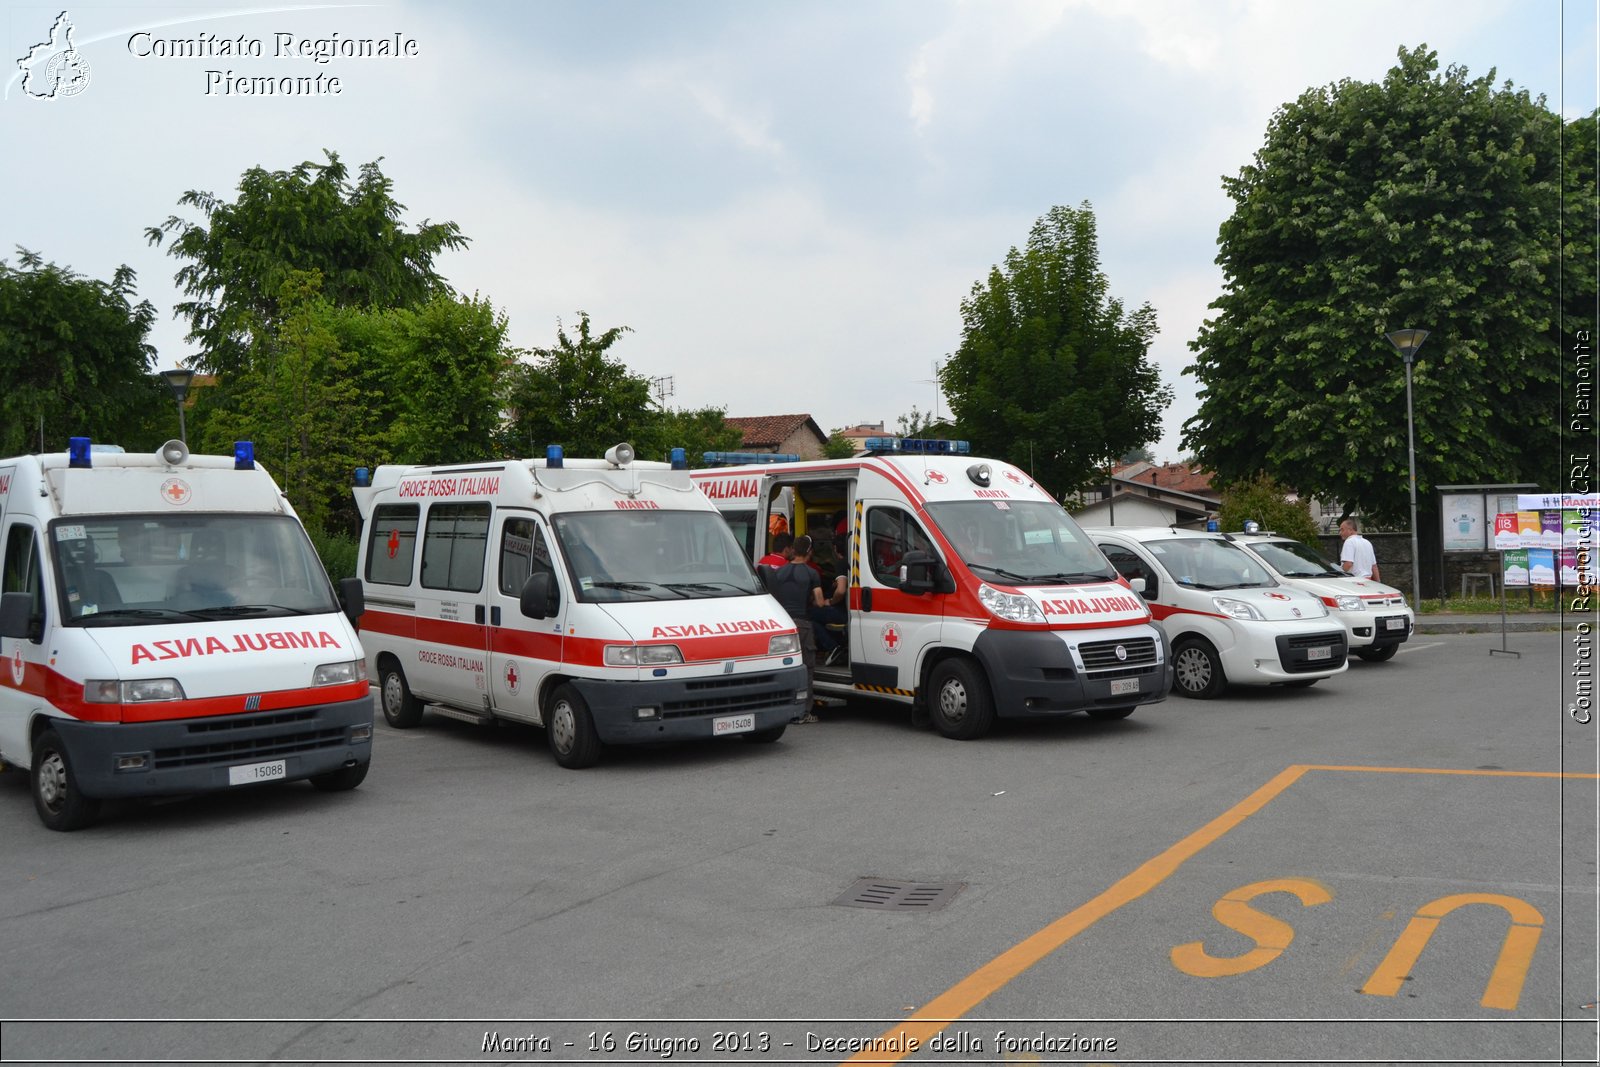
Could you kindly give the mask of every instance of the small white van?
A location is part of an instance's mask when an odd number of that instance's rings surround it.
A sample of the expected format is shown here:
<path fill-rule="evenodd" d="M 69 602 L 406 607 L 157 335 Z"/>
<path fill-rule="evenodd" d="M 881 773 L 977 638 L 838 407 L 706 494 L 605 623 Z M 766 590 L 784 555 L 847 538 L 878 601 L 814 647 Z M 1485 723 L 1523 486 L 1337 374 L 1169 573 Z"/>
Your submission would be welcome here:
<path fill-rule="evenodd" d="M 1091 528 L 1087 532 L 1119 573 L 1137 588 L 1171 639 L 1176 692 L 1195 698 L 1218 697 L 1230 683 L 1307 687 L 1347 669 L 1348 645 L 1344 628 L 1317 596 L 1283 585 L 1257 560 L 1223 534 L 1163 528 Z"/>
<path fill-rule="evenodd" d="M 0 588 L 0 759 L 30 770 L 35 808 L 47 828 L 72 831 L 93 822 L 105 798 L 195 793 L 277 780 L 308 779 L 321 790 L 354 789 L 369 771 L 373 709 L 361 645 L 298 518 L 277 485 L 255 462 L 249 442 L 238 443 L 234 456 L 192 456 L 181 442 L 171 440 L 155 455 L 96 451 L 86 438 L 73 438 L 69 452 L 0 460 L 0 532 L 4 552 Z M 344 584 L 347 614 L 359 615 L 361 588 L 353 579 Z"/>
<path fill-rule="evenodd" d="M 396 729 L 417 726 L 427 705 L 437 714 L 483 725 L 502 719 L 543 726 L 555 761 L 572 769 L 595 764 L 607 744 L 731 737 L 770 743 L 807 710 L 812 701 L 794 624 L 762 586 L 717 512 L 691 482 L 680 448 L 672 463 L 635 461 L 631 447 L 619 444 L 602 459 L 569 459 L 554 445 L 545 459 L 444 466 L 381 466 L 353 490 L 364 525 L 358 566 L 366 587 L 361 632 L 386 719 Z"/>

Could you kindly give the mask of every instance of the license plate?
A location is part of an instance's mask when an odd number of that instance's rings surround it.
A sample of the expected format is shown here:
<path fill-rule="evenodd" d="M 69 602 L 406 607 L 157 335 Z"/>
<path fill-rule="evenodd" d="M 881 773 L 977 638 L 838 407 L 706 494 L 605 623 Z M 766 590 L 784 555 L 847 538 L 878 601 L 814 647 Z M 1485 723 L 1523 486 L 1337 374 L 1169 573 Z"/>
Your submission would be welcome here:
<path fill-rule="evenodd" d="M 1110 692 L 1113 696 L 1140 692 L 1139 678 L 1128 678 L 1126 679 L 1114 679 L 1110 681 Z"/>
<path fill-rule="evenodd" d="M 1386 620 L 1386 628 L 1390 630 L 1405 630 L 1405 618 L 1391 618 Z"/>
<path fill-rule="evenodd" d="M 229 786 L 250 784 L 286 778 L 286 761 L 277 761 L 229 767 Z"/>
<path fill-rule="evenodd" d="M 712 728 L 713 736 L 718 736 L 750 732 L 755 729 L 755 718 L 753 714 L 717 717 L 712 720 Z"/>
<path fill-rule="evenodd" d="M 1328 646 L 1307 648 L 1307 660 L 1326 660 L 1331 659 L 1332 653 L 1332 648 Z"/>

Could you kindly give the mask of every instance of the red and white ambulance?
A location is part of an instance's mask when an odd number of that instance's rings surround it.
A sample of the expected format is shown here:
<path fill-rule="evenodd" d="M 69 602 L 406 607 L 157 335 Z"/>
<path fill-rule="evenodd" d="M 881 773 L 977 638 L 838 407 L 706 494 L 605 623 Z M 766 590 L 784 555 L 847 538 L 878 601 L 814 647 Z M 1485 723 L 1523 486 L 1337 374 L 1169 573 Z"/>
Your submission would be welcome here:
<path fill-rule="evenodd" d="M 995 717 L 1047 718 L 1081 711 L 1100 719 L 1122 719 L 1140 705 L 1165 700 L 1172 683 L 1168 642 L 1145 605 L 1060 505 L 1021 470 L 1007 463 L 970 457 L 963 442 L 869 438 L 870 455 L 847 460 L 718 466 L 692 472 L 694 480 L 758 558 L 767 551 L 770 516 L 782 509 L 794 533 L 812 535 L 821 570 L 848 577 L 848 603 L 842 619 L 821 624 L 844 644 L 844 655 L 819 658 L 814 681 L 819 694 L 877 697 L 910 705 L 949 738 L 975 738 L 989 731 Z M 707 453 L 708 464 L 744 458 Z"/>
<path fill-rule="evenodd" d="M 73 830 L 91 823 L 105 798 L 195 793 L 274 780 L 308 779 L 320 790 L 354 789 L 369 771 L 373 709 L 361 645 L 292 506 L 243 441 L 232 456 L 194 456 L 177 440 L 147 455 L 95 450 L 87 438 L 73 438 L 69 452 L 0 460 L 0 529 L 5 543 L 0 583 L 0 759 L 30 769 L 35 810 L 50 829 Z M 347 614 L 360 614 L 360 586 L 351 579 L 345 587 Z"/>
<path fill-rule="evenodd" d="M 811 700 L 794 624 L 763 587 L 717 513 L 691 482 L 680 448 L 671 463 L 635 461 L 631 447 L 619 444 L 602 459 L 567 458 L 553 445 L 545 459 L 448 466 L 381 466 L 353 491 L 365 526 L 358 563 L 366 588 L 361 631 L 387 722 L 400 729 L 418 725 L 424 710 L 478 724 L 503 719 L 544 726 L 554 759 L 569 769 L 593 765 L 607 744 L 739 736 L 754 742 L 775 741 Z"/>

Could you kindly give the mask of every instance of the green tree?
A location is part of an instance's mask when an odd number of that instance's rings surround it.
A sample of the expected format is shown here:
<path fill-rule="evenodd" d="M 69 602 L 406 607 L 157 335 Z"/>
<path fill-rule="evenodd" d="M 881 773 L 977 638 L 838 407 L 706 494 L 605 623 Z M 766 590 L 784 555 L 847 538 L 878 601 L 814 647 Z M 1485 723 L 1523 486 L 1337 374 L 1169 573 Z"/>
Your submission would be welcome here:
<path fill-rule="evenodd" d="M 857 451 L 855 441 L 835 431 L 829 437 L 823 448 L 823 457 L 829 459 L 847 459 L 853 457 Z"/>
<path fill-rule="evenodd" d="M 640 452 L 645 459 L 665 458 L 672 447 L 684 447 L 690 468 L 704 467 L 704 453 L 735 451 L 741 445 L 742 435 L 740 430 L 725 423 L 725 408 L 706 407 L 701 409 L 668 411 L 661 414 L 662 428 L 658 431 L 663 455 Z"/>
<path fill-rule="evenodd" d="M 63 450 L 68 436 L 88 436 L 97 441 L 119 443 L 132 450 L 156 447 L 165 436 L 176 436 L 176 414 L 170 392 L 150 371 L 155 350 L 145 341 L 156 314 L 147 300 L 134 303 L 136 275 L 129 267 L 120 265 L 109 282 L 85 278 L 66 268 L 44 262 L 38 253 L 18 248 L 18 268 L 0 259 L 0 382 L 0 456 L 41 449 Z"/>
<path fill-rule="evenodd" d="M 555 346 L 530 351 L 531 361 L 514 363 L 503 377 L 503 406 L 510 415 L 500 437 L 505 454 L 542 456 L 546 445 L 557 442 L 571 456 L 600 456 L 613 445 L 628 440 L 645 459 L 667 447 L 659 412 L 650 405 L 651 380 L 630 372 L 625 365 L 607 354 L 629 328 L 621 325 L 594 335 L 588 314 L 580 310 L 576 339 L 558 324 Z"/>
<path fill-rule="evenodd" d="M 1413 369 L 1418 493 L 1425 500 L 1435 483 L 1533 481 L 1551 484 L 1558 464 L 1553 403 L 1560 366 L 1553 321 L 1561 123 L 1539 100 L 1453 65 L 1440 74 L 1435 52 L 1400 49 L 1399 62 L 1380 83 L 1342 82 L 1309 91 L 1276 112 L 1253 162 L 1223 184 L 1235 207 L 1218 236 L 1225 286 L 1192 346 L 1201 393 L 1199 412 L 1185 424 L 1184 441 L 1223 482 L 1249 477 L 1260 468 L 1306 492 L 1339 500 L 1378 520 L 1399 520 L 1409 506 L 1405 367 L 1384 334 L 1410 326 L 1431 331 Z"/>
<path fill-rule="evenodd" d="M 1109 282 L 1100 268 L 1095 220 L 1087 202 L 1078 209 L 1056 206 L 1034 224 L 1025 249 L 1014 248 L 962 302 L 963 334 L 960 347 L 941 369 L 941 380 L 961 437 L 970 441 L 975 452 L 1018 463 L 1058 496 L 1092 482 L 1113 458 L 1159 435 L 1160 414 L 1172 397 L 1148 358 L 1149 345 L 1157 330 L 1155 311 L 1146 303 L 1130 313 L 1109 294 Z"/>
<path fill-rule="evenodd" d="M 1306 502 L 1299 499 L 1290 500 L 1290 491 L 1264 472 L 1230 484 L 1221 493 L 1218 515 L 1220 528 L 1229 531 L 1242 531 L 1247 519 L 1260 523 L 1262 531 L 1271 531 L 1317 547 L 1319 533 L 1317 524 Z"/>
<path fill-rule="evenodd" d="M 363 165 L 354 184 L 338 154 L 325 150 L 326 163 L 304 162 L 288 171 L 268 171 L 257 165 L 243 174 L 237 200 L 230 203 L 209 192 L 189 190 L 178 203 L 201 213 L 202 223 L 171 215 L 162 225 L 146 228 L 147 241 L 157 246 L 170 237 L 169 254 L 188 261 L 175 276 L 187 297 L 174 310 L 191 324 L 188 338 L 202 349 L 194 364 L 201 370 L 224 373 L 242 368 L 260 349 L 257 338 L 270 338 L 277 330 L 281 289 L 293 272 L 320 272 L 323 299 L 336 306 L 388 308 L 418 304 L 447 288 L 432 264 L 439 251 L 464 248 L 468 242 L 454 222 L 422 222 L 413 233 L 398 222 L 404 206 L 393 199 L 393 182 L 382 174 L 377 160 Z"/>

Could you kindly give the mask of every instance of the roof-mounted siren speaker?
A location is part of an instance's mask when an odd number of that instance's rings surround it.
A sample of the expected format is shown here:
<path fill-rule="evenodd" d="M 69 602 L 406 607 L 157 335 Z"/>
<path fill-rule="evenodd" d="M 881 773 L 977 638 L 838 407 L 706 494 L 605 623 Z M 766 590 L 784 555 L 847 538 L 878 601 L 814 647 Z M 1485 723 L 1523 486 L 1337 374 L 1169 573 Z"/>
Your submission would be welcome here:
<path fill-rule="evenodd" d="M 632 463 L 635 457 L 635 449 L 628 443 L 622 442 L 609 449 L 605 454 L 605 460 L 615 466 L 624 467 Z"/>
<path fill-rule="evenodd" d="M 966 472 L 969 479 L 972 483 L 980 487 L 987 487 L 991 484 L 992 474 L 990 466 L 985 463 L 978 463 L 968 467 Z"/>
<path fill-rule="evenodd" d="M 170 466 L 179 466 L 185 463 L 190 456 L 190 452 L 183 442 L 175 438 L 164 443 L 158 453 L 163 462 Z"/>

